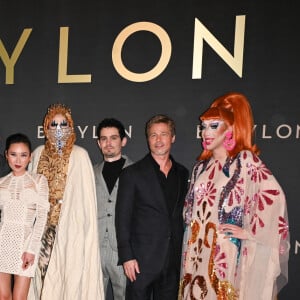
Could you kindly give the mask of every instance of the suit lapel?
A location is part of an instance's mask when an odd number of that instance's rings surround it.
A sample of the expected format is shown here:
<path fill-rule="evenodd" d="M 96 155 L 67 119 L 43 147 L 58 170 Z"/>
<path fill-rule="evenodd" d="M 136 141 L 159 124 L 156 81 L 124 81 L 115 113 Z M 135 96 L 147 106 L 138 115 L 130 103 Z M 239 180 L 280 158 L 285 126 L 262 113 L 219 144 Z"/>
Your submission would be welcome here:
<path fill-rule="evenodd" d="M 173 207 L 172 215 L 174 215 L 174 213 L 178 204 L 178 203 L 180 199 L 181 192 L 182 186 L 181 177 L 179 171 L 180 170 L 176 167 L 176 163 L 173 159 L 174 168 L 176 168 L 176 175 L 177 187 L 177 191 L 176 200 Z"/>
<path fill-rule="evenodd" d="M 101 177 L 99 177 L 100 179 L 101 186 L 105 188 L 105 192 L 108 196 L 109 194 L 108 189 L 102 173 L 104 165 L 104 160 L 100 165 L 99 169 L 100 173 L 101 174 L 97 174 Z"/>

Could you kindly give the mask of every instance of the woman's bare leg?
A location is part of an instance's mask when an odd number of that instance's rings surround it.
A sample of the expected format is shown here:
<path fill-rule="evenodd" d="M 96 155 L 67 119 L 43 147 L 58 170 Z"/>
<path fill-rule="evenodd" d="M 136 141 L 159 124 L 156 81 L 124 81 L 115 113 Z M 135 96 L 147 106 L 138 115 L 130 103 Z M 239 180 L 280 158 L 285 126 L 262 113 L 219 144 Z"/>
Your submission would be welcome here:
<path fill-rule="evenodd" d="M 13 298 L 13 300 L 27 300 L 31 279 L 30 277 L 21 276 L 15 275 L 14 278 Z"/>
<path fill-rule="evenodd" d="M 0 272 L 0 300 L 10 300 L 12 299 L 11 284 L 11 280 L 12 276 L 11 274 L 3 273 Z"/>

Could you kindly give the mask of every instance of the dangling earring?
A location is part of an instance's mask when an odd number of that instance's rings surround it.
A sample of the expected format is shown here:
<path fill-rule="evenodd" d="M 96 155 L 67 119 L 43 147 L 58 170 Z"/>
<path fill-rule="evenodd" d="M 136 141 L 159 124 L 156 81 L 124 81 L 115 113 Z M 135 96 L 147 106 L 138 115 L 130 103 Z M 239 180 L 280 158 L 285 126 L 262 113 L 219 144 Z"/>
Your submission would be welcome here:
<path fill-rule="evenodd" d="M 207 145 L 205 141 L 203 140 L 202 142 L 202 146 L 204 150 L 207 150 Z"/>
<path fill-rule="evenodd" d="M 223 145 L 227 151 L 229 151 L 233 150 L 236 144 L 236 142 L 233 138 L 233 135 L 232 131 L 229 131 L 225 134 L 225 138 L 223 142 Z"/>

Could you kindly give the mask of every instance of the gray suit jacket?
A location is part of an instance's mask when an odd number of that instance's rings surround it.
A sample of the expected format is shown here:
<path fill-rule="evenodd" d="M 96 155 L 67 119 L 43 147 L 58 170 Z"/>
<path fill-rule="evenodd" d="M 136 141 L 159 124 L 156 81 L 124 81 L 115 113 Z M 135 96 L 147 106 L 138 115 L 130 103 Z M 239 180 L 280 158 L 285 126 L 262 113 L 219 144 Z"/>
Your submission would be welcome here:
<path fill-rule="evenodd" d="M 103 240 L 107 229 L 109 241 L 111 248 L 115 251 L 117 251 L 117 246 L 115 226 L 115 209 L 117 196 L 117 192 L 119 183 L 119 178 L 116 182 L 111 194 L 109 194 L 102 172 L 104 164 L 104 160 L 100 163 L 94 165 L 94 170 L 96 187 L 97 201 L 97 209 L 98 229 L 100 248 L 103 243 Z M 133 163 L 126 155 L 121 155 L 125 160 L 124 168 Z"/>

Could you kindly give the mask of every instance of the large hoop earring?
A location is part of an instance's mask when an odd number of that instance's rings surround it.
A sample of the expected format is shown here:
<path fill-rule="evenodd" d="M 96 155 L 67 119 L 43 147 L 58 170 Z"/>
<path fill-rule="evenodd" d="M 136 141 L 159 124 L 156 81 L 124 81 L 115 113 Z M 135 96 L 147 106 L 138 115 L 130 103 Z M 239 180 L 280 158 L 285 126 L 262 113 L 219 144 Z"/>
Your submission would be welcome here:
<path fill-rule="evenodd" d="M 228 131 L 225 135 L 225 138 L 223 142 L 223 145 L 227 151 L 229 151 L 233 150 L 236 144 L 236 141 L 234 140 L 232 131 Z"/>

